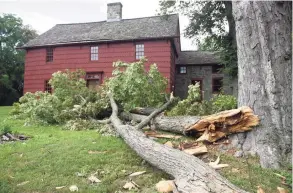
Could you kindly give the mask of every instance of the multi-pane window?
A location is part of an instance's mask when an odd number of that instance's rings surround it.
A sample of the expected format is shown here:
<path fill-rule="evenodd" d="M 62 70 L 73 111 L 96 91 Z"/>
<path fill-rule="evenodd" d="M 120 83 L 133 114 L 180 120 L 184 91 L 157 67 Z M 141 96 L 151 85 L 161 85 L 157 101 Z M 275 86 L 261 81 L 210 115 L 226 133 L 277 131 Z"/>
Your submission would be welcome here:
<path fill-rule="evenodd" d="M 142 59 L 140 58 L 144 57 L 144 44 L 136 44 L 136 59 Z"/>
<path fill-rule="evenodd" d="M 223 78 L 213 78 L 213 93 L 219 93 L 221 90 L 223 86 Z"/>
<path fill-rule="evenodd" d="M 92 46 L 91 49 L 91 61 L 95 61 L 98 60 L 98 46 Z"/>
<path fill-rule="evenodd" d="M 44 90 L 49 93 L 52 93 L 52 88 L 50 84 L 49 85 L 49 80 L 46 80 L 45 83 L 45 89 Z"/>
<path fill-rule="evenodd" d="M 46 62 L 52 62 L 53 61 L 53 57 L 54 49 L 52 48 L 47 48 L 46 51 Z"/>
<path fill-rule="evenodd" d="M 186 74 L 187 72 L 187 67 L 185 66 L 180 66 L 178 69 L 178 73 L 181 74 Z"/>

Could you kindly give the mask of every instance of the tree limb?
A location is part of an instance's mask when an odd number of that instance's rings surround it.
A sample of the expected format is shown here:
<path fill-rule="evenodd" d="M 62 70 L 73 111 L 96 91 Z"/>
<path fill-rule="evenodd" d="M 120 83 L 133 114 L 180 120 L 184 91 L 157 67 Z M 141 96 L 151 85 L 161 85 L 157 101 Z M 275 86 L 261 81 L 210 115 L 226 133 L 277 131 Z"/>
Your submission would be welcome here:
<path fill-rule="evenodd" d="M 171 175 L 175 178 L 175 183 L 179 192 L 187 193 L 189 192 L 211 193 L 209 192 L 242 193 L 246 192 L 232 184 L 198 158 L 167 146 L 158 143 L 148 138 L 139 130 L 129 125 L 123 125 L 121 121 L 118 117 L 118 108 L 111 94 L 109 93 L 110 102 L 113 110 L 110 118 L 115 129 L 124 140 L 138 155 L 151 164 Z M 148 117 L 149 121 L 150 117 Z"/>
<path fill-rule="evenodd" d="M 156 116 L 160 113 L 164 111 L 166 109 L 167 109 L 170 104 L 172 104 L 173 101 L 174 103 L 174 96 L 173 98 L 172 93 L 170 99 L 170 100 L 164 104 L 164 105 L 157 109 L 153 112 L 147 117 L 139 123 L 136 127 L 137 129 L 141 129 L 145 126 Z"/>

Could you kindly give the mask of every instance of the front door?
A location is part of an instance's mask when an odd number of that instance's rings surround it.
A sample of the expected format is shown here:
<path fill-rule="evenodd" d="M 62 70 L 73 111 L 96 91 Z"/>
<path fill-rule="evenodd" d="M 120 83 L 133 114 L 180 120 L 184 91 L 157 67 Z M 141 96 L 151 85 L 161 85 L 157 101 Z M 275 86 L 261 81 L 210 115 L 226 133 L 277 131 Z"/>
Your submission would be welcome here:
<path fill-rule="evenodd" d="M 89 89 L 96 90 L 97 90 L 99 85 L 100 85 L 100 80 L 98 79 L 94 80 L 87 80 L 87 84 Z"/>
<path fill-rule="evenodd" d="M 102 73 L 98 72 L 89 72 L 91 73 L 87 73 L 86 76 L 87 86 L 88 88 L 93 90 L 97 90 L 99 86 L 101 83 L 101 81 Z"/>

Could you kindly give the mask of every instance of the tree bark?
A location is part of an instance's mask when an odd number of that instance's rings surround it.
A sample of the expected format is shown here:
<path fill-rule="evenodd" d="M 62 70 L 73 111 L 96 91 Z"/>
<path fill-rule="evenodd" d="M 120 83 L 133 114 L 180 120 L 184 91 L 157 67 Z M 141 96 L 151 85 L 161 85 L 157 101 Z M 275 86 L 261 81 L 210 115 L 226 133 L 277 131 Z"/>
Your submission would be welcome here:
<path fill-rule="evenodd" d="M 243 149 L 244 151 L 259 155 L 262 167 L 278 168 L 283 165 L 291 162 L 292 150 L 291 151 L 292 139 L 292 42 L 292 2 L 262 1 L 233 1 L 233 12 L 236 23 L 236 31 L 238 51 L 238 86 L 239 90 L 238 97 L 238 106 L 246 105 L 252 107 L 255 113 L 260 116 L 262 124 L 256 129 L 246 134 L 238 135 L 234 138 L 234 144 L 238 144 L 238 147 Z"/>
<path fill-rule="evenodd" d="M 259 120 L 258 116 L 254 115 L 252 109 L 246 106 L 243 106 L 237 109 L 233 109 L 202 117 L 190 116 L 186 116 L 170 117 L 160 116 L 153 119 L 153 123 L 156 129 L 176 133 L 193 136 L 198 134 L 202 136 L 196 140 L 198 141 L 205 141 L 214 142 L 221 138 L 233 133 L 238 133 L 248 131 L 252 129 L 252 126 L 255 126 L 259 124 Z M 135 128 L 140 129 L 148 123 L 155 116 L 150 116 L 156 112 L 160 112 L 168 106 L 166 103 L 164 106 L 154 112 L 148 117 L 142 115 L 138 115 L 127 113 L 122 113 L 121 116 L 129 120 L 134 120 L 137 122 L 143 121 Z"/>
<path fill-rule="evenodd" d="M 112 114 L 110 118 L 113 125 L 116 130 L 124 140 L 138 155 L 151 164 L 171 175 L 175 178 L 175 183 L 177 187 L 178 191 L 185 193 L 197 192 L 204 193 L 216 192 L 235 193 L 245 192 L 232 184 L 211 168 L 199 159 L 193 156 L 167 146 L 158 143 L 146 137 L 142 132 L 131 126 L 122 124 L 121 120 L 117 116 L 118 112 L 118 108 L 112 96 L 109 94 L 112 110 Z"/>
<path fill-rule="evenodd" d="M 173 132 L 171 133 L 185 134 L 185 129 L 186 129 L 193 125 L 200 120 L 200 117 L 192 116 L 179 116 L 173 117 L 161 116 L 157 116 L 152 120 L 152 124 L 157 128 L 160 130 L 164 131 Z M 123 112 L 119 115 L 124 119 L 129 120 L 133 120 L 138 123 L 146 119 L 147 117 L 148 116 Z"/>
<path fill-rule="evenodd" d="M 158 109 L 156 108 L 149 107 L 143 108 L 141 108 L 137 107 L 139 108 L 135 108 L 131 110 L 130 109 L 130 113 L 132 113 L 144 115 L 149 115 L 156 110 Z"/>

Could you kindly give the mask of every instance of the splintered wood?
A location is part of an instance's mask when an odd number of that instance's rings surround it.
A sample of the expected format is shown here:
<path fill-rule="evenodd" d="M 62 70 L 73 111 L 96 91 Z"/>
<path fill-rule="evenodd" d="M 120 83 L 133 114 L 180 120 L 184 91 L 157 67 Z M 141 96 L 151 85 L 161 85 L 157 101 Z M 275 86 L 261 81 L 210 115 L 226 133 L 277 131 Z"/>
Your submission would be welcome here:
<path fill-rule="evenodd" d="M 204 117 L 196 123 L 190 127 L 185 130 L 186 133 L 193 132 L 199 132 L 203 133 L 201 137 L 196 140 L 198 141 L 205 141 L 214 142 L 219 139 L 229 134 L 248 131 L 252 129 L 251 127 L 259 124 L 259 120 L 258 116 L 254 115 L 253 110 L 246 106 L 244 106 L 237 109 L 227 110 L 229 111 L 223 111 L 219 113 Z"/>

